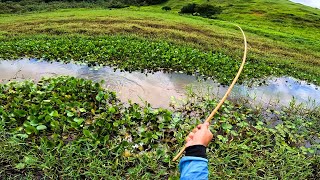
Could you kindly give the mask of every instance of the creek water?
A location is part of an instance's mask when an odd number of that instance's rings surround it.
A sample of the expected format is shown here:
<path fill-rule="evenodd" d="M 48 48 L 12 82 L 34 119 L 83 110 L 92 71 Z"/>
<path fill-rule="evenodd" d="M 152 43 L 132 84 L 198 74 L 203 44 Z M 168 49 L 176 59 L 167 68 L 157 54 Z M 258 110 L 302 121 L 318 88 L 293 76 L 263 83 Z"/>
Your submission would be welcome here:
<path fill-rule="evenodd" d="M 308 6 L 318 8 L 320 9 L 320 0 L 289 0 L 293 2 L 302 4 Z"/>
<path fill-rule="evenodd" d="M 127 102 L 130 98 L 133 102 L 142 103 L 147 100 L 153 107 L 169 107 L 172 96 L 178 99 L 182 99 L 186 97 L 187 89 L 192 89 L 192 91 L 200 95 L 209 93 L 214 95 L 220 97 L 226 92 L 227 88 L 211 80 L 205 81 L 195 77 L 179 73 L 166 73 L 160 72 L 145 74 L 138 72 L 122 72 L 118 70 L 114 71 L 112 67 L 91 68 L 85 65 L 80 65 L 72 63 L 65 64 L 57 62 L 52 62 L 41 61 L 34 59 L 24 59 L 20 60 L 4 60 L 0 61 L 0 82 L 3 83 L 10 81 L 32 80 L 37 81 L 44 77 L 49 77 L 62 75 L 66 75 L 88 79 L 95 81 L 105 80 L 103 86 L 108 89 L 117 92 L 117 96 L 124 102 Z M 266 85 L 249 87 L 244 85 L 236 85 L 231 94 L 230 99 L 246 99 L 250 103 L 256 105 L 270 105 L 285 106 L 289 104 L 294 98 L 297 103 L 305 103 L 311 106 L 320 106 L 320 87 L 288 77 L 266 79 Z"/>

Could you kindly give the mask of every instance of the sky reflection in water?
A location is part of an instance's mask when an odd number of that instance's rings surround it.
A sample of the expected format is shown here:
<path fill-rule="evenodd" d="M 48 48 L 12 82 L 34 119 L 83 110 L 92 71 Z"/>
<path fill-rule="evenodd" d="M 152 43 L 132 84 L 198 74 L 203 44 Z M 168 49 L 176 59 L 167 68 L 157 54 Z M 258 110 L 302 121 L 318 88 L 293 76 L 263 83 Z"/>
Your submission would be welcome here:
<path fill-rule="evenodd" d="M 186 95 L 186 87 L 192 86 L 194 91 L 198 94 L 202 94 L 211 93 L 220 97 L 226 92 L 227 87 L 223 87 L 211 80 L 199 82 L 196 77 L 186 75 L 177 73 L 166 73 L 158 72 L 146 75 L 139 72 L 130 73 L 126 72 L 114 71 L 113 68 L 106 67 L 96 70 L 85 65 L 67 64 L 63 64 L 58 62 L 48 63 L 50 62 L 22 59 L 24 60 L 6 61 L 0 61 L 0 83 L 8 82 L 8 80 L 20 80 L 31 79 L 36 81 L 44 77 L 48 77 L 60 75 L 66 75 L 90 79 L 96 81 L 105 80 L 104 87 L 117 92 L 118 97 L 125 102 L 130 98 L 133 102 L 142 103 L 142 99 L 148 101 L 155 107 L 168 107 L 172 96 L 182 100 Z M 250 87 L 240 85 L 236 85 L 231 95 L 231 99 L 245 98 L 254 104 L 270 105 L 268 104 L 284 105 L 288 105 L 293 97 L 299 103 L 307 103 L 320 106 L 320 87 L 314 85 L 310 85 L 303 81 L 298 81 L 290 77 L 283 77 L 266 80 L 268 85 Z"/>

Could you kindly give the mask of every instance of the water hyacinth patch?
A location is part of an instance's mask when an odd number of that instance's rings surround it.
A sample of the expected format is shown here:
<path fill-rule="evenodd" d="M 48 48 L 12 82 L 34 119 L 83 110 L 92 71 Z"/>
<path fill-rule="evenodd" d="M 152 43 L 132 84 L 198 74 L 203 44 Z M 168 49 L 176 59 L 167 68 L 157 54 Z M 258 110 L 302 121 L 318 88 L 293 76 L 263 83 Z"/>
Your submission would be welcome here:
<path fill-rule="evenodd" d="M 37 83 L 28 81 L 11 83 L 0 86 L 0 178 L 34 178 L 38 177 L 57 178 L 113 178 L 174 179 L 178 177 L 177 164 L 170 161 L 184 142 L 184 138 L 193 127 L 195 122 L 200 123 L 217 103 L 215 100 L 203 98 L 192 98 L 182 106 L 174 107 L 174 110 L 156 109 L 147 104 L 143 106 L 132 103 L 125 105 L 118 100 L 115 93 L 102 88 L 100 84 L 86 80 L 69 77 L 44 79 Z M 310 137 L 319 136 L 319 112 L 313 111 L 303 114 L 300 108 L 297 112 L 294 108 L 277 112 L 282 123 L 275 126 L 270 125 L 272 120 L 267 122 L 258 110 L 248 108 L 238 104 L 227 102 L 216 117 L 212 128 L 215 138 L 208 148 L 209 165 L 212 178 L 264 178 L 268 177 L 277 178 L 299 178 L 303 179 L 319 177 L 319 157 L 316 153 L 319 147 L 318 143 L 312 141 Z M 302 146 L 307 140 L 313 145 L 309 148 Z M 290 117 L 284 115 L 291 111 Z M 299 123 L 299 127 L 292 126 Z"/>
<path fill-rule="evenodd" d="M 239 61 L 220 53 L 211 52 L 207 52 L 187 46 L 176 45 L 165 41 L 153 41 L 141 38 L 122 36 L 103 36 L 99 37 L 71 36 L 36 36 L 34 37 L 27 37 L 7 40 L 0 42 L 0 58 L 5 59 L 17 59 L 23 57 L 30 57 L 48 60 L 49 61 L 59 61 L 66 62 L 75 61 L 81 63 L 86 63 L 90 66 L 101 65 L 106 65 L 128 71 L 138 70 L 151 72 L 160 71 L 179 71 L 188 74 L 201 75 L 212 78 L 223 84 L 229 84 L 233 79 L 240 65 L 240 59 Z M 240 83 L 251 80 L 255 78 L 262 78 L 273 75 L 283 75 L 287 67 L 270 67 L 265 62 L 259 61 L 254 62 L 248 61 L 245 69 L 239 80 Z"/>

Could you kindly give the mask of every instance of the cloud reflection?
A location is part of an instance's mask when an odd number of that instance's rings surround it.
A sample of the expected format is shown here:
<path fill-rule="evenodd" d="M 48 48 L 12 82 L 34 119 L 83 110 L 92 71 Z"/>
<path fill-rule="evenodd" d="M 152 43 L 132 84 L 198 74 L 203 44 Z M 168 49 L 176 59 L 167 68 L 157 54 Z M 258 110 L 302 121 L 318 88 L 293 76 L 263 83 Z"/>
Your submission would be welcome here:
<path fill-rule="evenodd" d="M 0 82 L 4 83 L 10 80 L 22 80 L 27 79 L 38 80 L 44 76 L 48 77 L 60 75 L 66 75 L 84 78 L 96 81 L 105 80 L 104 87 L 116 91 L 119 98 L 125 102 L 130 99 L 138 103 L 143 99 L 151 103 L 153 107 L 168 107 L 172 95 L 179 99 L 185 97 L 187 92 L 186 87 L 193 86 L 192 91 L 200 96 L 206 94 L 214 95 L 220 97 L 224 95 L 228 87 L 220 85 L 211 80 L 205 81 L 198 81 L 196 77 L 178 73 L 166 73 L 158 72 L 146 75 L 139 72 L 132 72 L 134 73 L 115 71 L 109 67 L 105 67 L 98 69 L 93 68 L 83 65 L 78 65 L 70 63 L 64 64 L 56 62 L 50 63 L 45 61 L 41 62 L 34 60 L 26 60 L 6 61 L 1 61 L 0 66 Z M 274 102 L 278 105 L 288 105 L 293 98 L 299 103 L 308 103 L 312 100 L 315 100 L 316 105 L 320 106 L 320 87 L 314 85 L 310 85 L 304 81 L 299 81 L 290 77 L 281 77 L 267 80 L 267 85 L 251 87 L 240 85 L 236 85 L 231 94 L 234 98 L 244 98 L 252 101 L 252 104 L 269 104 L 269 102 Z"/>

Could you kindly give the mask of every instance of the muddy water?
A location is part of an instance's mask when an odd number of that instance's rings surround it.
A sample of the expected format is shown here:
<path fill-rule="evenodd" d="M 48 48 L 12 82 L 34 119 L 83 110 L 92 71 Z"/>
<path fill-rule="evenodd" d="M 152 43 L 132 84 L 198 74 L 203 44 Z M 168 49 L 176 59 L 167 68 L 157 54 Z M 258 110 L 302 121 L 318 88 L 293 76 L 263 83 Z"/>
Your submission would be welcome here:
<path fill-rule="evenodd" d="M 116 71 L 109 67 L 104 67 L 99 69 L 91 68 L 85 65 L 79 65 L 71 63 L 67 64 L 56 62 L 51 63 L 42 61 L 23 59 L 24 60 L 6 61 L 0 61 L 0 82 L 3 83 L 10 81 L 31 79 L 36 81 L 44 77 L 49 77 L 61 75 L 67 75 L 89 79 L 96 81 L 105 80 L 104 87 L 117 92 L 118 97 L 125 102 L 130 98 L 133 102 L 142 103 L 147 100 L 154 107 L 168 107 L 172 96 L 178 99 L 183 99 L 186 95 L 188 87 L 198 94 L 203 94 L 210 93 L 221 97 L 225 92 L 227 88 L 222 86 L 212 81 L 200 81 L 195 77 L 177 73 L 165 73 L 159 72 L 146 75 L 136 71 L 132 73 Z M 237 85 L 234 89 L 231 95 L 231 99 L 243 98 L 255 105 L 288 105 L 293 98 L 299 103 L 307 103 L 311 106 L 320 106 L 320 87 L 314 85 L 310 85 L 305 82 L 296 80 L 289 77 L 282 77 L 267 80 L 267 85 L 251 87 Z"/>

